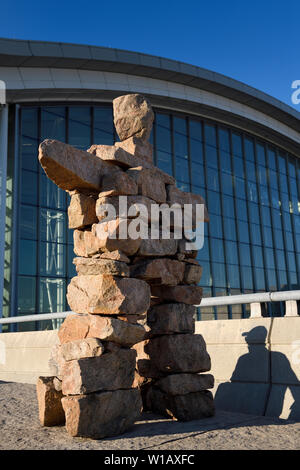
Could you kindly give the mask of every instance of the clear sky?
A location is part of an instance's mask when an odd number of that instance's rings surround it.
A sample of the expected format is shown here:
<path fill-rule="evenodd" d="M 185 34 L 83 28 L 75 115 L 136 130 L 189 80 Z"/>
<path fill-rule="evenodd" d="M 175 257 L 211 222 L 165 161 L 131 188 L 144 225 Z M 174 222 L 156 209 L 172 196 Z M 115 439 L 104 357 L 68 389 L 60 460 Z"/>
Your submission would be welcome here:
<path fill-rule="evenodd" d="M 95 45 L 131 50 L 178 60 L 206 68 L 218 72 L 246 83 L 271 95 L 300 111 L 300 105 L 293 105 L 291 101 L 291 85 L 294 80 L 300 80 L 300 0 L 253 0 L 249 1 L 237 0 L 168 0 L 122 0 L 90 1 L 48 0 L 5 0 L 1 2 L 0 19 L 0 37 L 76 43 Z"/>

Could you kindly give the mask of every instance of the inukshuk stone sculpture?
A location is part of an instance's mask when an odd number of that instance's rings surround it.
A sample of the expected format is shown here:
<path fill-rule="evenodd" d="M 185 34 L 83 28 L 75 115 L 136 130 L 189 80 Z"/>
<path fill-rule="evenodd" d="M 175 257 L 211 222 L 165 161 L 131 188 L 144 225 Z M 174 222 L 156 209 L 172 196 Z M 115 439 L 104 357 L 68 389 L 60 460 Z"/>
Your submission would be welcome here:
<path fill-rule="evenodd" d="M 119 234 L 140 214 L 139 210 L 133 211 L 129 217 L 119 209 L 120 196 L 126 196 L 129 209 L 141 203 L 148 209 L 147 223 L 151 218 L 151 205 L 165 203 L 169 206 L 176 203 L 181 207 L 185 204 L 205 204 L 201 196 L 183 192 L 176 188 L 174 178 L 154 166 L 152 159 L 152 147 L 148 141 L 153 123 L 154 114 L 148 101 L 141 95 L 134 94 L 118 97 L 113 102 L 115 128 L 121 140 L 113 146 L 94 145 L 86 152 L 54 140 L 46 140 L 39 145 L 39 161 L 48 177 L 72 196 L 68 212 L 70 228 L 74 229 L 74 246 L 77 275 L 68 286 L 67 300 L 73 313 L 66 318 L 58 333 L 60 344 L 53 349 L 50 363 L 54 377 L 40 377 L 37 386 L 40 420 L 44 426 L 62 424 L 65 419 L 67 431 L 73 436 L 101 438 L 122 433 L 140 416 L 143 401 L 144 410 L 150 410 L 181 420 L 187 420 L 214 415 L 213 395 L 207 390 L 213 387 L 213 376 L 202 373 L 210 370 L 210 360 L 203 337 L 194 333 L 196 309 L 201 300 L 202 290 L 198 285 L 201 275 L 201 268 L 195 259 L 197 251 L 187 250 L 184 239 L 162 239 L 145 238 L 128 236 L 123 240 Z M 113 217 L 108 216 L 107 204 L 116 209 Z M 159 225 L 159 216 L 155 222 Z"/>

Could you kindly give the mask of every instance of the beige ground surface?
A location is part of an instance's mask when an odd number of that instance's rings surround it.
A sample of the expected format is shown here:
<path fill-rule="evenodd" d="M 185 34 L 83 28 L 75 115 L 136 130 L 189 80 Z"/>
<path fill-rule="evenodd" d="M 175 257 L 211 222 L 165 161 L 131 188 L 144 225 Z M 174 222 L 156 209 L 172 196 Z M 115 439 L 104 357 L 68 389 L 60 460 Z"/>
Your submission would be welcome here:
<path fill-rule="evenodd" d="M 158 450 L 162 449 L 173 450 L 207 450 L 238 449 L 300 449 L 300 423 L 288 422 L 284 420 L 218 411 L 214 418 L 193 421 L 186 423 L 173 422 L 154 415 L 145 414 L 140 422 L 136 423 L 132 429 L 122 436 L 97 441 L 80 438 L 71 438 L 66 432 L 64 427 L 46 428 L 41 427 L 38 420 L 37 405 L 34 386 L 14 383 L 0 382 L 0 449 L 58 449 L 139 450 Z"/>

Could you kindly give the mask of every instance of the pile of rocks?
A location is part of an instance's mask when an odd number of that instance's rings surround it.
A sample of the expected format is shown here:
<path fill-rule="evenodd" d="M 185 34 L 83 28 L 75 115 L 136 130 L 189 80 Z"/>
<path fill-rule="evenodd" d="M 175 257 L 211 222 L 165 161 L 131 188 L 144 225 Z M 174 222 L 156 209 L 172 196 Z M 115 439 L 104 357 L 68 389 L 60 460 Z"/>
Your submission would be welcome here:
<path fill-rule="evenodd" d="M 164 204 L 168 207 L 175 204 L 181 208 L 185 204 L 205 204 L 201 196 L 183 192 L 176 188 L 174 178 L 152 165 L 152 147 L 148 141 L 153 123 L 154 114 L 148 101 L 142 95 L 126 95 L 113 100 L 115 126 L 120 139 L 114 146 L 94 145 L 86 152 L 54 140 L 45 140 L 39 147 L 39 160 L 48 177 L 72 196 L 68 211 L 69 227 L 74 229 L 74 251 L 77 256 L 74 260 L 77 272 L 68 287 L 67 300 L 74 313 L 66 318 L 58 333 L 60 343 L 54 348 L 50 361 L 53 377 L 40 377 L 37 386 L 40 420 L 44 426 L 61 424 L 65 421 L 67 430 L 71 435 L 100 438 L 122 433 L 139 417 L 142 407 L 142 395 L 144 408 L 182 420 L 214 415 L 213 398 L 208 389 L 213 387 L 213 376 L 202 373 L 210 370 L 210 359 L 202 336 L 194 334 L 196 310 L 194 306 L 200 304 L 203 292 L 198 285 L 201 275 L 201 268 L 195 259 L 197 252 L 186 248 L 185 239 L 164 239 L 160 228 L 160 217 L 150 212 L 153 205 Z M 127 228 L 135 221 L 153 222 L 154 217 L 160 234 L 158 238 L 137 236 Z M 127 211 L 122 208 L 119 201 L 126 195 Z M 205 210 L 204 221 L 209 220 Z"/>

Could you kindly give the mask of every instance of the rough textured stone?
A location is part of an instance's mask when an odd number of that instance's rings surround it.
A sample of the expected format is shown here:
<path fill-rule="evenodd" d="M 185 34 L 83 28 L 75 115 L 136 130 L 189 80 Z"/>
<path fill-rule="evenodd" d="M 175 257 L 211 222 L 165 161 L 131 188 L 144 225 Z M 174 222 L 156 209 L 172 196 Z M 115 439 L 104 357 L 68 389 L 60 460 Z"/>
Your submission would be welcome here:
<path fill-rule="evenodd" d="M 55 377 L 39 377 L 37 383 L 36 388 L 39 411 L 39 419 L 42 426 L 54 426 L 63 425 L 65 422 L 65 416 L 61 401 L 63 396 L 61 391 L 56 390 L 53 382 L 54 382 Z"/>
<path fill-rule="evenodd" d="M 153 239 L 149 238 L 147 239 L 143 239 L 138 250 L 137 255 L 143 257 L 156 257 L 171 256 L 175 254 L 177 250 L 177 244 L 178 240 L 173 239 L 167 240 L 169 239 Z"/>
<path fill-rule="evenodd" d="M 168 335 L 152 338 L 145 346 L 145 353 L 148 354 L 153 366 L 163 373 L 180 373 L 178 372 L 193 373 L 204 372 L 209 371 L 211 367 L 210 355 L 207 353 L 205 341 L 201 335 L 191 334 L 177 334 L 175 335 Z"/>
<path fill-rule="evenodd" d="M 131 168 L 126 172 L 136 183 L 138 187 L 138 194 L 148 197 L 158 203 L 166 203 L 166 195 L 165 182 L 156 171 L 155 168 L 151 169 L 144 168 L 141 166 L 135 168 Z"/>
<path fill-rule="evenodd" d="M 85 194 L 76 193 L 71 196 L 71 200 L 70 204 L 68 208 L 68 213 L 69 229 L 77 229 L 94 224 L 98 221 L 96 215 L 95 208 L 96 202 L 94 198 L 84 195 Z"/>
<path fill-rule="evenodd" d="M 71 341 L 81 340 L 85 338 L 97 338 L 105 342 L 103 345 L 107 350 L 107 342 L 112 342 L 124 346 L 129 347 L 143 340 L 146 332 L 143 326 L 139 324 L 134 324 L 111 317 L 105 317 L 98 315 L 69 315 L 64 321 L 59 330 L 58 334 L 61 344 L 67 343 Z"/>
<path fill-rule="evenodd" d="M 182 282 L 185 268 L 185 264 L 179 261 L 173 260 L 166 258 L 162 258 L 158 259 L 141 261 L 135 264 L 131 268 L 131 277 L 137 278 L 145 280 L 151 284 L 162 285 L 167 285 L 174 286 Z"/>
<path fill-rule="evenodd" d="M 146 222 L 151 220 L 151 206 L 157 202 L 149 198 L 144 196 L 139 195 L 137 196 L 127 196 L 127 200 L 123 202 L 124 206 L 120 202 L 120 198 L 117 196 L 99 197 L 96 203 L 96 212 L 98 220 L 101 221 L 104 219 L 108 220 L 108 216 L 105 210 L 105 205 L 110 204 L 115 208 L 115 214 L 111 214 L 113 219 L 118 218 L 127 218 L 131 219 L 134 218 L 139 217 L 146 221 Z M 139 210 L 139 206 L 145 206 L 148 215 L 144 217 L 143 210 Z M 152 218 L 152 220 L 159 222 L 159 214 L 157 218 Z"/>
<path fill-rule="evenodd" d="M 141 138 L 145 141 L 149 140 L 154 118 L 154 114 L 148 100 L 143 96 L 139 94 L 127 94 L 119 97 L 113 100 L 113 110 L 115 127 L 121 141 L 133 136 Z"/>
<path fill-rule="evenodd" d="M 182 303 L 175 303 L 171 304 L 163 304 L 151 307 L 147 314 L 147 323 L 150 328 L 149 333 L 150 336 L 181 333 L 194 333 L 195 329 L 195 323 L 196 307 Z"/>
<path fill-rule="evenodd" d="M 164 393 L 160 390 L 152 387 L 148 390 L 147 397 L 148 405 L 152 411 L 180 421 L 189 421 L 191 420 L 205 418 L 213 416 L 215 412 L 213 397 L 210 391 L 202 391 L 181 395 L 175 395 L 175 396 Z"/>
<path fill-rule="evenodd" d="M 75 395 L 107 390 L 113 390 L 131 388 L 134 380 L 134 374 L 136 359 L 136 352 L 131 349 L 121 349 L 117 352 L 106 353 L 98 357 L 94 357 L 69 361 L 64 365 L 64 372 L 62 380 L 62 391 L 63 395 Z"/>
<path fill-rule="evenodd" d="M 88 275 L 109 274 L 124 277 L 130 277 L 130 272 L 129 268 L 127 264 L 123 262 L 108 259 L 94 258 L 86 258 L 81 257 L 72 259 L 74 264 L 75 264 L 78 275 Z"/>
<path fill-rule="evenodd" d="M 151 286 L 151 292 L 152 296 L 156 297 L 162 301 L 183 303 L 191 305 L 199 305 L 201 301 L 202 297 L 202 288 L 198 286 L 191 286 L 180 285 L 176 286 Z"/>
<path fill-rule="evenodd" d="M 182 206 L 185 204 L 191 204 L 193 205 L 198 204 L 205 204 L 204 199 L 200 195 L 182 191 L 174 185 L 167 185 L 167 200 L 169 204 L 174 204 L 176 203 Z M 204 212 L 204 222 L 209 222 L 209 218 L 207 210 L 205 205 Z M 193 214 L 193 226 L 196 220 Z"/>
<path fill-rule="evenodd" d="M 85 339 L 81 339 L 61 344 L 60 348 L 60 352 L 65 361 L 78 360 L 83 358 L 96 357 L 101 356 L 104 352 L 104 347 L 99 338 L 85 338 Z"/>
<path fill-rule="evenodd" d="M 66 417 L 66 427 L 67 431 L 71 436 L 84 437 L 99 439 L 117 435 L 122 433 L 129 429 L 140 416 L 142 405 L 140 393 L 136 388 L 129 390 L 121 390 L 90 394 L 85 396 L 71 396 L 62 398 L 62 403 Z"/>
<path fill-rule="evenodd" d="M 148 163 L 153 164 L 153 149 L 151 144 L 143 139 L 134 136 L 120 142 L 115 142 L 115 147 L 122 149 L 132 155 L 137 159 L 148 162 Z M 143 163 L 140 162 L 136 165 L 131 165 L 131 167 L 138 166 Z"/>
<path fill-rule="evenodd" d="M 84 151 L 78 149 L 67 144 L 54 140 L 46 139 L 39 145 L 39 159 L 40 163 L 48 177 L 58 186 L 65 190 L 71 191 L 75 190 L 89 194 L 98 193 L 102 188 L 102 180 L 104 175 L 111 175 L 117 180 L 124 172 L 108 162 L 105 162 L 96 156 Z"/>
<path fill-rule="evenodd" d="M 184 274 L 183 282 L 187 284 L 198 284 L 200 281 L 202 274 L 202 266 L 186 263 Z"/>
<path fill-rule="evenodd" d="M 188 249 L 187 247 L 187 243 L 191 243 L 187 240 L 185 239 L 182 239 L 178 240 L 178 250 L 179 254 L 183 254 L 185 256 L 186 260 L 189 259 L 193 259 L 197 257 L 198 251 L 199 250 Z"/>
<path fill-rule="evenodd" d="M 147 283 L 141 280 L 129 278 L 119 278 L 109 275 L 98 275 L 96 276 L 80 276 L 74 277 L 68 287 L 67 299 L 72 311 L 79 313 L 106 314 L 117 314 L 134 315 L 141 314 L 148 310 L 150 303 L 150 289 Z"/>
<path fill-rule="evenodd" d="M 149 355 L 146 351 L 149 340 L 144 340 L 134 345 L 133 348 L 137 353 L 136 362 L 136 369 L 139 376 L 145 378 L 161 378 L 164 374 L 156 368 L 151 360 Z"/>
<path fill-rule="evenodd" d="M 103 252 L 113 252 L 120 251 L 130 256 L 136 253 L 141 244 L 141 239 L 133 239 L 129 237 L 123 239 L 119 237 L 120 230 L 127 230 L 128 224 L 129 222 L 124 219 L 118 219 L 99 223 L 93 225 L 91 231 L 87 230 L 83 231 L 79 230 L 74 230 L 74 251 L 77 256 L 82 257 L 90 257 Z M 111 254 L 106 256 L 112 257 L 115 256 Z"/>
<path fill-rule="evenodd" d="M 107 161 L 120 167 L 126 169 L 142 165 L 147 162 L 149 166 L 152 163 L 152 148 L 151 144 L 144 141 L 140 143 L 140 139 L 130 138 L 122 142 L 116 142 L 114 146 L 102 145 L 92 145 L 87 151 L 100 158 L 105 161 Z"/>
<path fill-rule="evenodd" d="M 210 374 L 173 374 L 162 378 L 155 382 L 155 387 L 166 393 L 170 395 L 182 395 L 192 393 L 209 389 L 213 388 L 214 384 L 214 377 Z"/>
<path fill-rule="evenodd" d="M 63 371 L 64 366 L 66 362 L 61 353 L 60 346 L 60 345 L 56 344 L 52 349 L 50 355 L 49 361 L 48 363 L 49 369 L 52 375 L 57 377 L 60 381 L 62 379 Z"/>
<path fill-rule="evenodd" d="M 101 181 L 101 191 L 98 196 L 107 196 L 130 195 L 136 195 L 138 192 L 138 188 L 137 184 L 131 176 L 126 172 L 119 170 L 120 173 L 117 175 L 113 173 L 104 175 Z"/>
<path fill-rule="evenodd" d="M 106 252 L 99 254 L 94 255 L 93 258 L 108 259 L 119 261 L 126 263 L 130 263 L 130 259 L 121 251 L 119 250 L 115 250 L 111 252 Z"/>

